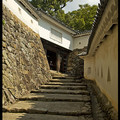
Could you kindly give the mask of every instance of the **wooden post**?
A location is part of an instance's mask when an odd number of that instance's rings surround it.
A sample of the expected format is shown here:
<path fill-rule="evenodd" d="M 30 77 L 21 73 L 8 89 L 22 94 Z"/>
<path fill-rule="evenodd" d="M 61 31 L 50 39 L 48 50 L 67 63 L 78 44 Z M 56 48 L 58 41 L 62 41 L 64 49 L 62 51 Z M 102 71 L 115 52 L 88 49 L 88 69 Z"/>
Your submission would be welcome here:
<path fill-rule="evenodd" d="M 57 54 L 56 67 L 57 72 L 61 71 L 60 70 L 60 66 L 62 58 L 60 55 L 61 54 Z"/>

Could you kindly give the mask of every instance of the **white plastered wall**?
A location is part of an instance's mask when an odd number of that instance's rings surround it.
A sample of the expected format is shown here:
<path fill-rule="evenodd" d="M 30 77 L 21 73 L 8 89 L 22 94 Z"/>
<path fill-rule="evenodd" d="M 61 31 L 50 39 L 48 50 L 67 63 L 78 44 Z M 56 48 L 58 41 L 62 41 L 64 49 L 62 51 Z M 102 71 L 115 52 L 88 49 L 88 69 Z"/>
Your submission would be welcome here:
<path fill-rule="evenodd" d="M 96 56 L 90 57 L 88 56 L 84 57 L 84 76 L 86 79 L 95 80 L 97 84 L 101 90 L 108 98 L 111 102 L 115 109 L 118 110 L 118 25 L 115 25 L 114 29 L 112 31 L 111 35 L 107 36 L 107 37 L 98 49 L 95 55 Z M 88 69 L 91 68 L 91 70 Z"/>
<path fill-rule="evenodd" d="M 94 62 L 95 64 L 94 57 L 85 57 L 84 60 L 84 76 L 86 79 L 95 80 L 95 67 L 94 64 L 95 66 Z"/>
<path fill-rule="evenodd" d="M 112 103 L 114 107 L 115 107 L 117 111 L 118 109 L 118 25 L 116 25 L 113 30 L 111 35 L 107 36 L 107 37 L 96 53 L 95 58 L 96 73 L 97 73 L 95 77 L 96 81 L 96 82 L 102 91 L 109 99 Z"/>
<path fill-rule="evenodd" d="M 81 49 L 88 45 L 88 40 L 90 35 L 85 35 L 83 36 L 79 36 L 81 37 L 74 38 L 73 43 L 73 49 L 78 49 L 76 48 Z"/>
<path fill-rule="evenodd" d="M 40 37 L 45 39 L 51 42 L 63 47 L 67 49 L 73 50 L 73 45 L 72 47 L 73 43 L 73 39 L 71 35 L 72 34 L 70 34 L 67 32 L 61 29 L 50 23 L 44 19 L 40 19 L 39 22 L 39 33 Z M 55 40 L 51 38 L 51 28 L 61 33 L 62 33 L 62 42 L 61 43 L 56 41 Z"/>

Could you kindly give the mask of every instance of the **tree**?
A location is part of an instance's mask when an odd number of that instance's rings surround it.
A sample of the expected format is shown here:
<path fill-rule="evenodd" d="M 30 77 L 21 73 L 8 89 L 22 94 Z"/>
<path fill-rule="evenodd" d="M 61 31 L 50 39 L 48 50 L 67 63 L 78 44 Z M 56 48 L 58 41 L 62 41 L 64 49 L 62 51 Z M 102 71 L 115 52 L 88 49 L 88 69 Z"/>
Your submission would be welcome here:
<path fill-rule="evenodd" d="M 67 2 L 70 1 L 70 2 L 74 0 L 32 0 L 30 1 L 29 1 L 34 7 L 39 8 L 40 8 L 45 11 L 49 14 L 54 16 L 58 13 L 55 13 L 59 10 L 63 10 L 61 9 L 65 7 Z"/>
<path fill-rule="evenodd" d="M 90 6 L 89 4 L 79 5 L 79 9 L 71 12 L 69 12 L 65 14 L 63 9 L 62 11 L 62 7 L 63 8 L 65 7 L 67 2 L 69 1 L 70 2 L 74 0 L 31 0 L 30 2 L 33 6 L 37 8 L 41 8 L 42 10 L 47 11 L 45 12 L 53 16 L 65 24 L 73 29 L 78 31 L 91 30 L 92 26 L 96 13 L 97 9 L 97 5 Z"/>
<path fill-rule="evenodd" d="M 65 21 L 65 15 L 64 10 L 61 10 L 61 9 L 57 11 L 56 14 L 56 18 L 64 23 L 65 23 L 66 19 Z"/>
<path fill-rule="evenodd" d="M 92 26 L 96 13 L 97 9 L 97 5 L 89 6 L 91 5 L 86 4 L 84 5 L 79 5 L 80 8 L 77 10 L 70 12 L 68 12 L 65 16 L 65 18 L 67 18 L 65 22 L 68 26 L 72 27 L 74 30 L 82 31 L 87 30 L 91 30 Z"/>

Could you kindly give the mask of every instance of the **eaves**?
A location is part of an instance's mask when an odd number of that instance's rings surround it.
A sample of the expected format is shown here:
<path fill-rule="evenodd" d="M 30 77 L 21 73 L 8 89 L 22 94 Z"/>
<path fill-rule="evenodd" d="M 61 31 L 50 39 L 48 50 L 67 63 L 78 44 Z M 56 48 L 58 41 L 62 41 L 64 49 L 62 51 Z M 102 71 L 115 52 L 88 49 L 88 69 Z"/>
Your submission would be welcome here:
<path fill-rule="evenodd" d="M 37 9 L 30 4 L 27 0 L 17 0 L 18 2 L 24 6 L 26 10 L 30 12 L 30 14 L 32 14 L 38 21 L 40 18 L 40 17 L 38 13 L 36 13 L 36 11 Z"/>
<path fill-rule="evenodd" d="M 106 39 L 106 37 L 112 34 L 112 31 L 111 33 L 113 26 L 116 26 L 114 25 L 118 24 L 118 0 L 101 0 L 101 5 L 100 3 L 97 11 L 97 15 L 95 19 L 95 23 L 94 21 L 92 32 L 90 36 L 88 45 L 87 54 L 90 56 L 94 56 L 99 48 Z"/>
<path fill-rule="evenodd" d="M 92 28 L 92 32 L 89 38 L 88 46 L 87 53 L 88 55 L 90 47 L 92 43 L 94 36 L 95 35 L 99 24 L 105 9 L 107 4 L 109 0 L 100 0 L 100 4 L 98 4 L 98 7 L 96 15 Z"/>
<path fill-rule="evenodd" d="M 80 32 L 78 33 L 73 35 L 74 38 L 82 37 L 83 36 L 87 36 L 91 34 L 91 30 L 87 31 Z"/>

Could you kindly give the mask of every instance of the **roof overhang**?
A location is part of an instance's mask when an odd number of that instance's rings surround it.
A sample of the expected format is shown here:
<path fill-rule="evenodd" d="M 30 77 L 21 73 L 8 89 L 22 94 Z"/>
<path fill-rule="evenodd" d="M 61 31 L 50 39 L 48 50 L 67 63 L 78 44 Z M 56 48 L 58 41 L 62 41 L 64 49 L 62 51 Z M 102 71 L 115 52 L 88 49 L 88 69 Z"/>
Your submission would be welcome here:
<path fill-rule="evenodd" d="M 40 19 L 40 16 L 36 13 L 35 8 L 33 8 L 27 0 L 16 0 L 20 3 L 32 14 L 37 20 Z"/>
<path fill-rule="evenodd" d="M 84 36 L 89 36 L 91 34 L 91 30 L 90 32 L 85 32 L 73 35 L 74 38 L 76 38 Z"/>
<path fill-rule="evenodd" d="M 51 42 L 41 37 L 42 38 L 40 38 L 43 44 L 43 47 L 44 45 L 47 49 L 47 47 L 55 50 L 58 49 L 59 51 L 63 52 L 63 51 L 68 53 L 73 51 L 71 50 L 66 48 Z M 54 49 L 55 47 L 56 49 Z M 56 50 L 56 52 L 57 52 L 57 51 Z"/>
<path fill-rule="evenodd" d="M 104 42 L 106 36 L 110 35 L 112 32 L 111 33 L 111 28 L 116 24 L 118 24 L 118 1 L 116 0 L 105 0 L 106 4 L 107 3 L 104 9 L 104 11 L 100 17 L 100 13 L 98 16 L 98 19 L 94 24 L 91 35 L 90 36 L 88 46 L 87 54 L 90 56 L 94 56 L 97 50 L 102 43 L 103 42 Z M 102 4 L 100 8 L 98 8 L 102 11 L 103 10 L 102 6 Z"/>

